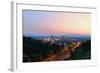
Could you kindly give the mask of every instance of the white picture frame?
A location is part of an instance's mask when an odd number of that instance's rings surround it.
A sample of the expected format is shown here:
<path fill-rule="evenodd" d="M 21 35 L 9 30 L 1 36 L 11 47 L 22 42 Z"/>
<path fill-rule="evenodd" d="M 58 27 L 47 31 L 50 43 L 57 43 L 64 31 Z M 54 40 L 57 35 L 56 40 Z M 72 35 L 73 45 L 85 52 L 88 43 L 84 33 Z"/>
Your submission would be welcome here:
<path fill-rule="evenodd" d="M 11 70 L 14 71 L 33 70 L 37 69 L 35 70 L 44 69 L 51 69 L 60 68 L 58 69 L 62 68 L 73 67 L 88 66 L 95 66 L 96 64 L 96 58 L 97 60 L 96 56 L 95 41 L 95 35 L 94 37 L 95 32 L 96 18 L 96 9 L 95 7 L 77 6 L 71 6 L 55 5 L 46 5 L 30 3 L 26 3 L 22 2 L 24 3 L 18 2 L 12 2 L 11 5 L 12 10 L 11 8 L 11 10 L 12 14 L 11 12 L 12 16 L 11 18 L 12 22 L 11 20 L 12 28 L 12 44 L 11 55 L 12 53 L 11 58 Z M 38 10 L 54 11 L 61 11 L 78 12 L 87 13 L 91 13 L 91 39 L 92 40 L 91 45 L 91 59 L 89 60 L 84 60 L 70 61 L 66 61 L 50 62 L 45 62 L 25 63 L 22 62 L 22 9 Z"/>

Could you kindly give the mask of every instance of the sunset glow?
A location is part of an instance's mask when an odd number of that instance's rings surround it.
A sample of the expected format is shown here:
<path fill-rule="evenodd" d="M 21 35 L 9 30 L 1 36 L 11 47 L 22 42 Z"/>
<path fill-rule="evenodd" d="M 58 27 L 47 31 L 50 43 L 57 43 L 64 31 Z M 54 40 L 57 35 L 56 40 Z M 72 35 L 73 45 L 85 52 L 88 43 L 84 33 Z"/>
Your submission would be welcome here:
<path fill-rule="evenodd" d="M 27 10 L 23 10 L 23 30 L 25 35 L 28 35 L 28 33 L 35 33 L 42 34 L 40 33 L 49 34 L 70 34 L 68 33 L 75 34 L 81 34 L 90 35 L 91 31 L 90 26 L 91 28 L 91 14 L 89 13 L 73 13 L 69 12 L 71 13 L 67 12 L 57 12 L 41 11 L 37 11 Z"/>

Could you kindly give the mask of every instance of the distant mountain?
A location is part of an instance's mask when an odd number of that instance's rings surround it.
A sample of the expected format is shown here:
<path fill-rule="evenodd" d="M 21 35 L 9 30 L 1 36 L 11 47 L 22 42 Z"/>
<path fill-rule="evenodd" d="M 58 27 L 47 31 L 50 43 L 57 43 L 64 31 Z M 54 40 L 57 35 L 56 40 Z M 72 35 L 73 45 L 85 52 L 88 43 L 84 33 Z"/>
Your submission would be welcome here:
<path fill-rule="evenodd" d="M 38 33 L 40 34 L 36 33 L 26 33 L 28 34 L 24 34 L 24 36 L 35 37 L 49 37 L 49 36 L 62 37 L 63 36 L 69 38 L 90 38 L 90 35 L 77 34 L 69 34 L 71 33 L 65 34 L 52 34 L 40 33 L 42 34 Z"/>
<path fill-rule="evenodd" d="M 90 37 L 90 35 L 86 35 L 80 34 L 67 34 L 64 36 L 71 37 Z"/>

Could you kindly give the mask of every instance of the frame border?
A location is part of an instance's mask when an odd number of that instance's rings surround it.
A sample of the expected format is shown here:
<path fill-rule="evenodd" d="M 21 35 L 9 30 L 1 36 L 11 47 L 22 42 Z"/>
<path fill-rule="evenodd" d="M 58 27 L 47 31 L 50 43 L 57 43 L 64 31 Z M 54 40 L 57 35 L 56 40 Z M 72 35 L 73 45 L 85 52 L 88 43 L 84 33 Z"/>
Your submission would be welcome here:
<path fill-rule="evenodd" d="M 23 5 L 30 5 L 43 6 L 57 7 L 63 7 L 76 8 L 80 8 L 93 9 L 97 9 L 94 7 L 84 7 L 74 6 L 70 6 L 56 5 L 49 5 L 43 4 L 45 5 L 41 4 L 37 4 L 27 3 L 21 3 L 13 2 L 12 0 L 11 5 L 11 70 L 13 71 L 17 71 L 18 69 L 18 59 L 17 61 L 18 57 L 18 49 L 17 51 L 18 46 L 17 42 L 18 38 L 17 40 L 18 35 L 17 31 L 18 33 L 18 27 L 17 29 L 18 25 L 17 27 L 18 21 L 17 23 L 18 19 L 17 21 L 18 17 L 17 19 L 17 12 L 18 14 L 17 9 L 17 5 L 21 4 L 21 5 L 25 4 Z M 48 9 L 47 11 L 49 11 Z M 39 10 L 39 9 L 38 8 L 38 10 Z M 62 10 L 62 12 L 63 12 L 63 11 Z M 65 10 L 65 12 L 66 12 L 66 11 Z M 73 11 L 73 13 L 74 13 L 74 12 Z M 16 33 L 15 34 L 15 32 L 16 32 Z"/>

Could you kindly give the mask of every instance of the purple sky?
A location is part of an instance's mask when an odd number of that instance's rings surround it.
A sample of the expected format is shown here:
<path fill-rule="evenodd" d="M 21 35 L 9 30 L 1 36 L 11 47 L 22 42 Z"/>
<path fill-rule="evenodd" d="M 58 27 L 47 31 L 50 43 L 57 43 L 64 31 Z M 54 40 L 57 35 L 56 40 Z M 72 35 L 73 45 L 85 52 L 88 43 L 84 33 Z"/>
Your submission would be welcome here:
<path fill-rule="evenodd" d="M 23 10 L 23 27 L 24 35 L 37 34 L 65 34 L 69 33 L 76 34 L 88 34 L 92 33 L 90 31 L 91 24 L 90 26 L 91 22 L 91 14 L 87 13 L 75 13 L 59 12 L 41 11 L 24 10 Z"/>

